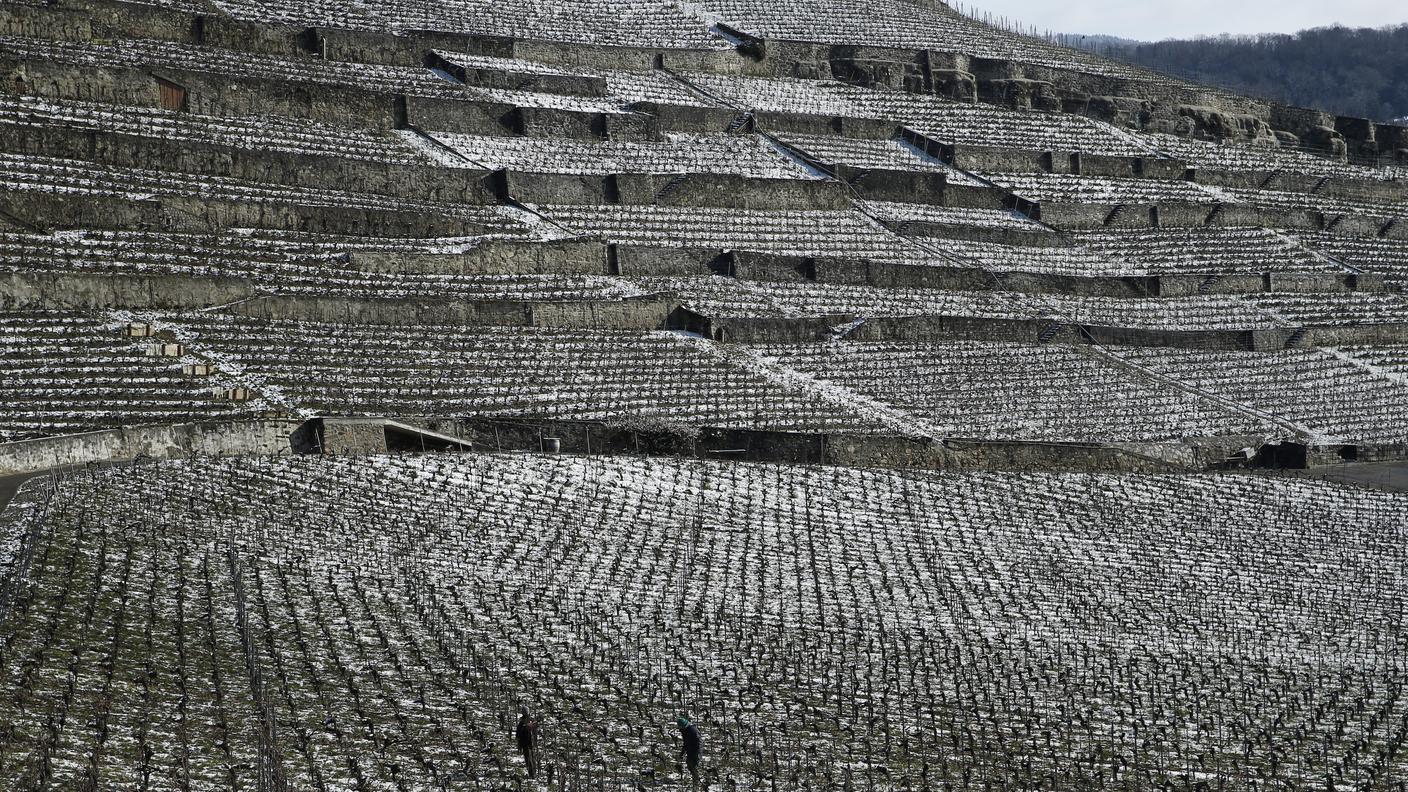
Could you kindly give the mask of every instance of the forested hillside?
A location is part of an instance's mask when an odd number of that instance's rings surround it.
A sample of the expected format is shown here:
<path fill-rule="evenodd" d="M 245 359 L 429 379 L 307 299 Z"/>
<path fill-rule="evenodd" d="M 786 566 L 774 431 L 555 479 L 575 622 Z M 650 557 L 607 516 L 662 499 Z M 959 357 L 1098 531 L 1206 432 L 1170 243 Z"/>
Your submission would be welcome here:
<path fill-rule="evenodd" d="M 1060 36 L 1061 42 L 1160 70 L 1297 105 L 1321 108 L 1340 114 L 1386 120 L 1408 117 L 1408 25 L 1376 29 L 1333 27 L 1311 29 L 1292 35 L 1229 36 L 1155 42 L 1135 42 L 1104 36 Z"/>

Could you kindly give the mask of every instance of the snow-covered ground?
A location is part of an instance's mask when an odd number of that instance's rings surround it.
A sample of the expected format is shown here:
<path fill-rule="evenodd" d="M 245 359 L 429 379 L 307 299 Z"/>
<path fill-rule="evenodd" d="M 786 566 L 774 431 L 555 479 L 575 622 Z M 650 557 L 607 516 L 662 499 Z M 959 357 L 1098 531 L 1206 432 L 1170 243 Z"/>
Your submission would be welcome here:
<path fill-rule="evenodd" d="M 619 790 L 677 785 L 675 716 L 690 715 L 705 734 L 705 773 L 717 785 L 764 789 L 1019 787 L 1030 774 L 1064 786 L 1091 778 L 1091 766 L 1145 789 L 1194 775 L 1233 788 L 1259 777 L 1310 787 L 1330 773 L 1378 779 L 1405 774 L 1402 614 L 1408 499 L 1313 482 L 1230 476 L 1199 477 L 901 473 L 810 467 L 518 455 L 506 456 L 197 460 L 82 473 L 64 481 L 45 517 L 44 539 L 22 598 L 1 623 L 0 713 L 11 732 L 0 775 L 29 779 L 48 750 L 54 784 L 78 783 L 88 754 L 106 783 L 227 788 L 259 763 L 262 723 L 290 788 L 508 789 L 522 773 L 509 736 L 518 703 L 530 704 L 545 726 L 543 759 L 557 780 Z"/>

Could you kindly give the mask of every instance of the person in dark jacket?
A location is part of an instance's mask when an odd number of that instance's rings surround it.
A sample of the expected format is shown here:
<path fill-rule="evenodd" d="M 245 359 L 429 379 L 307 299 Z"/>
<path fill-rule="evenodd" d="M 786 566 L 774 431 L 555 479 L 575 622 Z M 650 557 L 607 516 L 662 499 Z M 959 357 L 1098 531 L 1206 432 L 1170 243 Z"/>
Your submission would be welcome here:
<path fill-rule="evenodd" d="M 539 725 L 531 716 L 527 706 L 523 704 L 520 708 L 520 716 L 515 731 L 515 737 L 518 748 L 523 755 L 529 780 L 535 778 L 538 766 Z"/>
<path fill-rule="evenodd" d="M 685 717 L 681 716 L 676 720 L 683 739 L 681 753 L 684 757 L 690 773 L 695 783 L 699 783 L 699 766 L 702 744 L 698 728 Z"/>

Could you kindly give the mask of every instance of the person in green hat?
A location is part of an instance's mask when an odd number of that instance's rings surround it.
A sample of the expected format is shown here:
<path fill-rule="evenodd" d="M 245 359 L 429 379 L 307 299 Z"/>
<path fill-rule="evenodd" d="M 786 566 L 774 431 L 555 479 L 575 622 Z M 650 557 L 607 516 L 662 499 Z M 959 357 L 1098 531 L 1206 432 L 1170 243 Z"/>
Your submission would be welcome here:
<path fill-rule="evenodd" d="M 699 766 L 702 743 L 698 729 L 688 718 L 681 716 L 676 720 L 683 739 L 681 752 L 695 784 L 699 783 Z"/>

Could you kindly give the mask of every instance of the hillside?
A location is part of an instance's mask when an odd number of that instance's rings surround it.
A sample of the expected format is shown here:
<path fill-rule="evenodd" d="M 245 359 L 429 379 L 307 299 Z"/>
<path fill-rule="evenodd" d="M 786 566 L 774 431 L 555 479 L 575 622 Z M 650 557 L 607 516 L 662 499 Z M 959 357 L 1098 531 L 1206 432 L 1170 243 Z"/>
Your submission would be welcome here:
<path fill-rule="evenodd" d="M 1335 27 L 1316 28 L 1289 35 L 1229 36 L 1143 42 L 1096 36 L 1061 36 L 1060 40 L 1109 57 L 1228 88 L 1232 90 L 1344 115 L 1388 121 L 1408 117 L 1408 88 L 1401 76 L 1408 72 L 1408 24 L 1378 29 Z"/>
<path fill-rule="evenodd" d="M 1400 791 L 1408 773 L 1407 633 L 1408 493 L 1348 484 L 1408 463 L 1408 128 L 1236 94 L 977 23 L 932 0 L 392 0 L 61 0 L 0 3 L 0 572 L 0 791 L 453 790 L 1326 790 Z M 697 781 L 683 759 L 685 717 L 703 743 Z M 536 741 L 515 742 L 521 706 L 541 727 Z"/>

